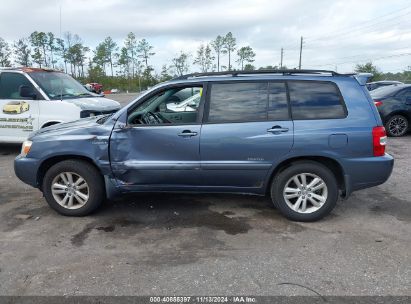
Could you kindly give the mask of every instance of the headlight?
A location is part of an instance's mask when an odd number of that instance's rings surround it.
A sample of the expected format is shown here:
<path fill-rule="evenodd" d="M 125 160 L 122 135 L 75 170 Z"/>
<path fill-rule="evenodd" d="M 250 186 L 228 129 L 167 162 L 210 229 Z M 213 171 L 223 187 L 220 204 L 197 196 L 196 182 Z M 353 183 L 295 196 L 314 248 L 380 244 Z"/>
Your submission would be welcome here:
<path fill-rule="evenodd" d="M 24 141 L 22 145 L 21 154 L 23 157 L 27 156 L 27 155 L 30 151 L 32 145 L 32 141 Z"/>

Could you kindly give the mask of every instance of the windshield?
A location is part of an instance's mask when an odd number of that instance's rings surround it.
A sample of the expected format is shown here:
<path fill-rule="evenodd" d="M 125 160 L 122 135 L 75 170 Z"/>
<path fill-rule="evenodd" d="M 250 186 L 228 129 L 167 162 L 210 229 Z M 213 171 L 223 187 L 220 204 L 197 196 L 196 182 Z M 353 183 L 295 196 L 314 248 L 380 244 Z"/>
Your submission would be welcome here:
<path fill-rule="evenodd" d="M 388 86 L 384 86 L 376 89 L 370 92 L 371 97 L 374 99 L 384 98 L 387 97 L 391 96 L 397 92 L 398 92 L 401 87 L 397 85 L 390 85 Z"/>
<path fill-rule="evenodd" d="M 48 96 L 51 100 L 65 99 L 83 97 L 95 96 L 84 88 L 80 83 L 67 74 L 60 72 L 37 71 L 29 73 L 29 74 L 33 79 L 41 88 Z"/>

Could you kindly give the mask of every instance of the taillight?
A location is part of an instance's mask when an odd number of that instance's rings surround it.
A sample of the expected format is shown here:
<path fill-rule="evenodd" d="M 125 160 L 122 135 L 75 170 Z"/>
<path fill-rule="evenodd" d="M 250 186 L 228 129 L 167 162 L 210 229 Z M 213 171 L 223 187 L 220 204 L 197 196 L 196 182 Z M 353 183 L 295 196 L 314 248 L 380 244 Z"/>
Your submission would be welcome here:
<path fill-rule="evenodd" d="M 373 142 L 373 150 L 374 156 L 384 156 L 385 152 L 386 142 L 387 144 L 387 138 L 385 128 L 382 126 L 378 126 L 373 128 L 372 132 Z"/>
<path fill-rule="evenodd" d="M 384 104 L 383 103 L 381 100 L 374 100 L 375 107 L 376 106 L 378 107 Z"/>

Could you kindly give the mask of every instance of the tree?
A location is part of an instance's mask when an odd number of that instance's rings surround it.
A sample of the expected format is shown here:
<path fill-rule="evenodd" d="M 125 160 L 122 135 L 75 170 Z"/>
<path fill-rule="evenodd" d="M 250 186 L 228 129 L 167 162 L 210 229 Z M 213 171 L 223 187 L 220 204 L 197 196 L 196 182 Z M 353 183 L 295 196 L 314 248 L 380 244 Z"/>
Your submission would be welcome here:
<path fill-rule="evenodd" d="M 60 38 L 57 38 L 56 41 L 56 50 L 58 53 L 58 54 L 63 61 L 64 63 L 64 69 L 66 74 L 67 72 L 67 48 L 64 40 Z"/>
<path fill-rule="evenodd" d="M 243 69 L 246 71 L 252 71 L 256 70 L 256 67 L 254 65 L 250 64 L 246 64 Z"/>
<path fill-rule="evenodd" d="M 30 50 L 28 39 L 24 38 L 22 38 L 14 42 L 13 46 L 13 50 L 15 55 L 15 64 L 27 67 L 31 65 L 31 59 L 30 61 L 31 52 L 31 48 Z"/>
<path fill-rule="evenodd" d="M 231 32 L 228 32 L 224 38 L 224 48 L 225 50 L 228 54 L 228 70 L 230 70 L 232 69 L 231 62 L 231 53 L 235 51 L 236 47 L 236 39 Z"/>
<path fill-rule="evenodd" d="M 48 32 L 47 35 L 47 46 L 49 53 L 50 58 L 49 63 L 50 61 L 52 66 L 54 70 L 54 67 L 56 62 L 54 58 L 54 54 L 58 47 L 57 47 L 56 43 L 56 39 L 53 33 L 52 32 Z"/>
<path fill-rule="evenodd" d="M 239 57 L 237 61 L 241 67 L 242 71 L 244 68 L 244 63 L 249 63 L 254 62 L 254 59 L 256 55 L 252 48 L 249 46 L 245 46 L 247 47 L 241 47 L 237 52 L 237 56 Z"/>
<path fill-rule="evenodd" d="M 9 44 L 2 38 L 0 36 L 0 66 L 5 67 L 7 67 L 11 65 L 10 59 L 11 55 L 11 52 Z"/>
<path fill-rule="evenodd" d="M 368 80 L 370 81 L 374 81 L 378 80 L 382 78 L 382 74 L 377 67 L 372 64 L 372 62 L 368 62 L 362 65 L 360 64 L 357 64 L 355 68 L 355 72 L 360 73 L 372 73 L 373 75 L 373 77 Z"/>
<path fill-rule="evenodd" d="M 117 63 L 120 67 L 121 74 L 124 76 L 128 77 L 130 73 L 130 64 L 127 49 L 126 47 L 122 47 L 119 54 Z"/>
<path fill-rule="evenodd" d="M 97 45 L 97 46 L 94 52 L 93 62 L 98 66 L 106 73 L 106 71 L 105 66 L 108 61 L 107 58 L 108 58 L 106 46 L 104 41 Z"/>
<path fill-rule="evenodd" d="M 136 49 L 138 54 L 138 57 L 143 59 L 144 62 L 147 70 L 149 69 L 148 60 L 151 56 L 155 55 L 155 52 L 152 52 L 152 51 L 154 47 L 150 45 L 146 39 L 144 37 L 143 39 L 139 41 Z"/>
<path fill-rule="evenodd" d="M 224 48 L 225 40 L 224 42 L 224 37 L 218 35 L 215 40 L 211 42 L 211 45 L 215 52 L 217 56 L 217 70 L 219 73 L 220 69 L 220 55 L 226 53 L 226 51 Z"/>
<path fill-rule="evenodd" d="M 73 35 L 71 32 L 66 32 L 65 31 L 64 36 L 65 57 L 66 62 L 70 63 L 70 70 L 72 75 L 76 75 L 76 58 L 78 51 L 79 47 L 74 47 L 73 49 L 73 46 L 77 44 L 82 45 L 83 43 L 80 37 L 76 34 Z"/>
<path fill-rule="evenodd" d="M 162 67 L 161 73 L 160 75 L 160 79 L 158 79 L 162 82 L 167 81 L 173 78 L 172 77 L 169 73 L 168 74 L 169 68 L 165 63 Z"/>
<path fill-rule="evenodd" d="M 134 33 L 130 32 L 127 36 L 125 42 L 125 46 L 127 50 L 128 55 L 130 59 L 131 69 L 132 73 L 131 73 L 133 78 L 134 78 L 136 66 L 138 65 L 137 62 L 137 42 L 136 37 Z"/>
<path fill-rule="evenodd" d="M 189 55 L 181 51 L 179 56 L 176 57 L 172 59 L 172 65 L 177 75 L 181 76 L 189 70 L 189 65 L 188 61 Z"/>
<path fill-rule="evenodd" d="M 43 63 L 45 67 L 46 66 L 48 65 L 47 56 L 48 37 L 46 33 L 44 32 L 38 32 L 36 31 L 32 33 L 31 34 L 29 38 L 32 46 L 34 50 L 34 52 L 32 56 L 34 62 L 38 64 L 41 67 Z"/>
<path fill-rule="evenodd" d="M 110 65 L 111 71 L 111 76 L 114 77 L 113 70 L 114 59 L 118 56 L 116 52 L 118 51 L 118 47 L 116 42 L 114 42 L 112 38 L 110 36 L 104 39 L 103 46 L 105 49 L 106 63 L 107 61 Z"/>
<path fill-rule="evenodd" d="M 211 49 L 209 45 L 204 46 L 202 43 L 197 51 L 197 56 L 194 61 L 193 63 L 199 65 L 201 69 L 202 72 L 207 72 L 212 69 L 213 64 L 213 60 L 216 58 L 211 54 Z"/>

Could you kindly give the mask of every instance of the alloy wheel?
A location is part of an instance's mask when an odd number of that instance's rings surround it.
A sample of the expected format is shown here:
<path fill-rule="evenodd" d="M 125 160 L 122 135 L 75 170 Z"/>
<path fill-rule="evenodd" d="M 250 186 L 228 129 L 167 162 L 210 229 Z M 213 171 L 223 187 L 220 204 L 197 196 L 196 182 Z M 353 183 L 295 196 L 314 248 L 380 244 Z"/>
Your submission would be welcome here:
<path fill-rule="evenodd" d="M 388 126 L 389 131 L 392 135 L 397 136 L 402 136 L 407 131 L 408 125 L 407 119 L 401 116 L 395 116 L 389 121 Z"/>
<path fill-rule="evenodd" d="M 316 175 L 311 173 L 300 173 L 290 178 L 285 185 L 283 192 L 284 199 L 289 208 L 298 213 L 311 213 L 320 209 L 327 200 L 328 194 L 328 189 L 326 184 L 323 179 Z"/>
<path fill-rule="evenodd" d="M 73 172 L 62 172 L 53 179 L 51 186 L 51 190 L 53 197 L 58 204 L 67 209 L 78 209 L 84 206 L 88 202 L 90 193 L 89 192 L 89 187 L 85 179 L 78 174 Z"/>

